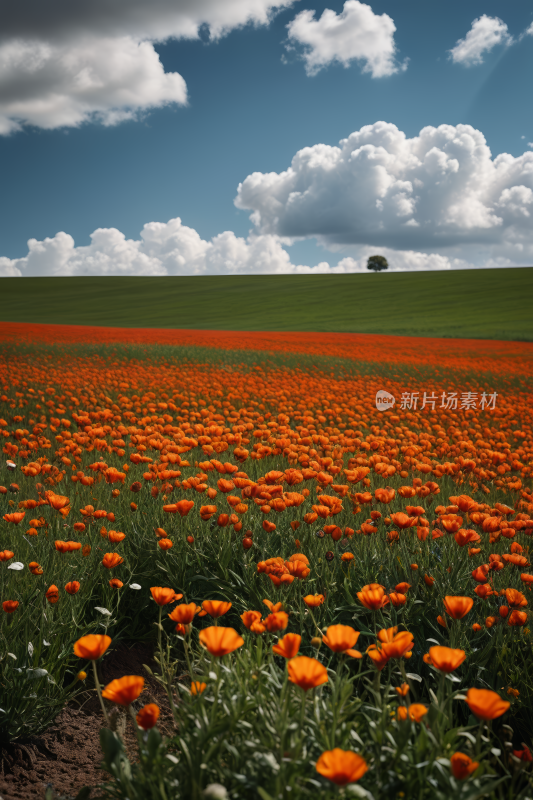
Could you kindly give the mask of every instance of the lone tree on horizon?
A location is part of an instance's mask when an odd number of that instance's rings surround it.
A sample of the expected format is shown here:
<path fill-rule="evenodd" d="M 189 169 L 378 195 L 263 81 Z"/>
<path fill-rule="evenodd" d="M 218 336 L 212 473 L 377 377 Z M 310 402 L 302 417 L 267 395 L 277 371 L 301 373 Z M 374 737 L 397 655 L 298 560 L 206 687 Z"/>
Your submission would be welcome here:
<path fill-rule="evenodd" d="M 380 255 L 373 255 L 368 258 L 367 265 L 367 270 L 372 270 L 377 272 L 388 269 L 388 262 L 386 258 Z"/>

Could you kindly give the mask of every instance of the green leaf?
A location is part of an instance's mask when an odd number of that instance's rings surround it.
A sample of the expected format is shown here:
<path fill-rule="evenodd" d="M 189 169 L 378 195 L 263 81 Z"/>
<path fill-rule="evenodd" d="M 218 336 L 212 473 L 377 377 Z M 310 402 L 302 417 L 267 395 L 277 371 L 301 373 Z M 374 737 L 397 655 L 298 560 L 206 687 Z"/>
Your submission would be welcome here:
<path fill-rule="evenodd" d="M 259 794 L 262 799 L 263 800 L 274 800 L 271 795 L 266 792 L 262 787 L 257 787 L 258 794 Z"/>

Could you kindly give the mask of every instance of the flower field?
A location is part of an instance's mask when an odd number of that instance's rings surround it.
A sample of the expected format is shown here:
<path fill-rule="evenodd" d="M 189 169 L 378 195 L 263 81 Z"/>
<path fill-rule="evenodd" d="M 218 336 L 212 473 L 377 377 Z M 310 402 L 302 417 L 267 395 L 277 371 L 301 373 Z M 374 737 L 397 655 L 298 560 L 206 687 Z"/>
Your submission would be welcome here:
<path fill-rule="evenodd" d="M 114 329 L 0 324 L 0 439 L 4 451 L 0 471 L 0 739 L 5 751 L 44 732 L 64 706 L 84 692 L 100 699 L 103 761 L 109 778 L 90 797 L 153 800 L 216 798 L 332 798 L 342 795 L 381 800 L 392 798 L 533 798 L 533 654 L 531 632 L 533 504 L 533 344 L 360 335 Z M 173 730 L 164 736 L 157 725 L 161 710 L 147 692 L 148 672 L 125 675 L 104 685 L 98 675 L 119 642 L 151 641 L 157 661 L 150 677 L 163 687 Z M 136 753 L 124 747 L 125 724 L 136 732 Z M 386 411 L 376 407 L 378 391 L 395 398 Z"/>

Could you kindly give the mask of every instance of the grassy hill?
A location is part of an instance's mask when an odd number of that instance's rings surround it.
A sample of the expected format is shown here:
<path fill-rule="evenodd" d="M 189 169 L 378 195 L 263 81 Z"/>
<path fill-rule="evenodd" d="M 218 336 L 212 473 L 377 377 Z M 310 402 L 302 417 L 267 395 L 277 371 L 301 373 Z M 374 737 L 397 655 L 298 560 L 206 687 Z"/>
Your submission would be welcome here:
<path fill-rule="evenodd" d="M 0 280 L 0 320 L 5 321 L 53 323 L 107 326 L 229 330 L 317 331 L 337 331 L 429 336 L 533 340 L 533 267 L 439 272 L 324 275 L 212 276 L 194 277 L 76 277 L 54 278 L 4 278 Z"/>

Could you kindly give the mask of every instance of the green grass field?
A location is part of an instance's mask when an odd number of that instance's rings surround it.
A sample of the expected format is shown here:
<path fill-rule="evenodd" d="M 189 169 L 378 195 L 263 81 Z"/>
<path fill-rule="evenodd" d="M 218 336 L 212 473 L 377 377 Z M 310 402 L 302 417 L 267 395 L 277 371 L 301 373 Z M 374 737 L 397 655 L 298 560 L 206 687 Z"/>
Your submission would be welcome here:
<path fill-rule="evenodd" d="M 533 340 L 533 319 L 531 305 L 533 294 L 533 267 L 441 272 L 325 275 L 208 276 L 200 277 L 112 277 L 4 278 L 1 282 L 0 320 L 5 321 L 74 324 L 107 326 L 229 330 L 334 331 L 428 336 Z"/>

